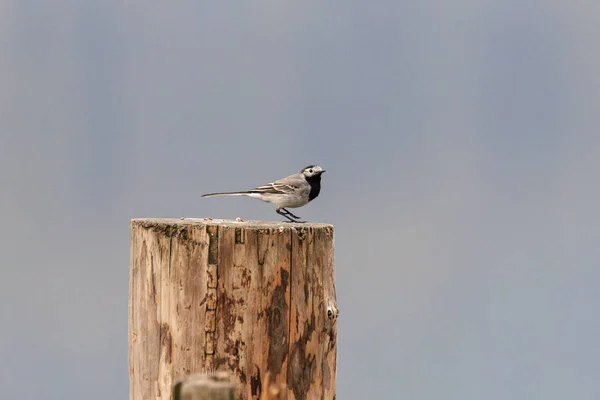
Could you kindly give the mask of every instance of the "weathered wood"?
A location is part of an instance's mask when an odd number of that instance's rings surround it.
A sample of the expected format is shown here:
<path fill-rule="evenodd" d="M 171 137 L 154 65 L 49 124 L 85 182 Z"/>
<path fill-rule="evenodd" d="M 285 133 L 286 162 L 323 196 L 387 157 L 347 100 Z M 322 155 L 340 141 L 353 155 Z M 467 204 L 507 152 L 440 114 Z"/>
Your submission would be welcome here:
<path fill-rule="evenodd" d="M 173 388 L 173 400 L 235 400 L 234 393 L 235 393 L 234 386 L 230 381 L 228 374 L 224 372 L 211 374 L 197 374 L 186 377 L 175 384 Z"/>
<path fill-rule="evenodd" d="M 260 400 L 287 400 L 287 387 L 283 384 L 272 384 L 270 380 L 270 374 L 268 371 L 263 378 L 262 387 L 262 392 L 260 396 Z"/>
<path fill-rule="evenodd" d="M 335 399 L 337 319 L 334 282 L 333 229 L 332 225 L 264 222 L 245 222 L 190 219 L 136 219 L 131 221 L 131 259 L 129 327 L 130 400 L 169 399 L 172 383 L 190 374 L 223 371 L 230 371 L 232 383 L 237 385 L 239 399 L 258 399 L 268 393 L 263 390 L 267 372 L 273 398 L 304 399 Z"/>

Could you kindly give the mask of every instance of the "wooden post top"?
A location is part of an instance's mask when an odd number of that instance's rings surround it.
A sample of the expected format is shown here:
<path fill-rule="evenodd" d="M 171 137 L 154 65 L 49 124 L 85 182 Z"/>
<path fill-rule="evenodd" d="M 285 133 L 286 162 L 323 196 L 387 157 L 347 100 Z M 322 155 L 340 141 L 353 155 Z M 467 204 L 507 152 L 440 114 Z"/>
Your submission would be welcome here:
<path fill-rule="evenodd" d="M 202 218 L 136 218 L 131 220 L 131 225 L 138 225 L 146 227 L 175 226 L 200 225 L 217 226 L 235 227 L 247 229 L 257 229 L 302 228 L 333 229 L 333 224 L 307 222 L 301 223 L 279 221 L 237 220 L 214 219 Z"/>

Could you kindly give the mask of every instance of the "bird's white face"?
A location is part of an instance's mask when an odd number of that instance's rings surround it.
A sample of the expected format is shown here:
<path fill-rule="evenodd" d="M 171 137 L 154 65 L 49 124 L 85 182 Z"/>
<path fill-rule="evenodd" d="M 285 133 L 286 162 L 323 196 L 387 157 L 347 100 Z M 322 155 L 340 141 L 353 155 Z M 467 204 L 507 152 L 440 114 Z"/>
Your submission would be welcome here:
<path fill-rule="evenodd" d="M 316 165 L 312 165 L 305 168 L 301 171 L 304 176 L 308 178 L 319 175 L 325 172 L 320 166 Z"/>

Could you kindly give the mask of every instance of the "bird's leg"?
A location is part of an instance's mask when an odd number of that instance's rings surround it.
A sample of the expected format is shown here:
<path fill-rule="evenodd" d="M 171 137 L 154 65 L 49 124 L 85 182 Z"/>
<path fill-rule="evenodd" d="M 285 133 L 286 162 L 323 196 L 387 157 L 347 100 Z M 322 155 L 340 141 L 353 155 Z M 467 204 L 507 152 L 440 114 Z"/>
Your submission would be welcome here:
<path fill-rule="evenodd" d="M 285 208 L 282 208 L 282 210 L 284 210 L 286 214 L 290 216 L 295 219 L 299 219 L 301 218 L 295 215 Z"/>
<path fill-rule="evenodd" d="M 307 222 L 305 221 L 300 220 L 300 217 L 295 215 L 288 210 L 284 208 L 285 211 L 288 217 L 291 217 L 297 220 L 295 222 L 299 223 L 303 223 Z"/>
<path fill-rule="evenodd" d="M 282 207 L 283 208 L 277 209 L 277 212 L 288 217 L 291 217 L 290 212 L 286 209 Z"/>
<path fill-rule="evenodd" d="M 287 218 L 289 220 L 283 222 L 296 222 L 301 223 L 306 221 L 300 221 L 292 219 L 288 214 L 292 214 L 288 211 L 284 209 L 282 209 L 286 212 L 281 211 L 281 209 L 276 209 L 276 212 L 281 215 Z"/>
<path fill-rule="evenodd" d="M 276 209 L 276 212 L 281 215 L 287 218 L 289 220 L 287 221 L 283 221 L 286 222 L 297 222 L 285 213 L 280 210 L 281 209 Z"/>

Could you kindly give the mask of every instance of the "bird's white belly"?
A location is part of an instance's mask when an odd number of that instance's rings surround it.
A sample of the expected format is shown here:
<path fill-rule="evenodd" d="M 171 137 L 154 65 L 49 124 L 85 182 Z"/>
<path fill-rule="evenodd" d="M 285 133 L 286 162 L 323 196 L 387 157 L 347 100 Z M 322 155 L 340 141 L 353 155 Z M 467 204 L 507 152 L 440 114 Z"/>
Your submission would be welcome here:
<path fill-rule="evenodd" d="M 294 208 L 301 207 L 308 204 L 308 196 L 289 195 L 271 194 L 263 194 L 262 200 L 273 204 L 279 207 L 290 208 Z"/>

